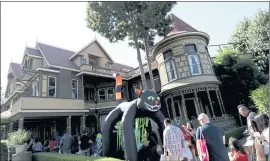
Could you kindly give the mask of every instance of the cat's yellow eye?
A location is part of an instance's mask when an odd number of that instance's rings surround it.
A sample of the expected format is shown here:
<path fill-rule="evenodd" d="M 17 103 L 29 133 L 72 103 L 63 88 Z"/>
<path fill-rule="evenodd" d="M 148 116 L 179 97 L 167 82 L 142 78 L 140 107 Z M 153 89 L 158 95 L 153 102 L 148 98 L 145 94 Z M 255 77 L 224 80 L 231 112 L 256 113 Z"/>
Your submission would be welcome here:
<path fill-rule="evenodd" d="M 160 101 L 160 97 L 156 97 L 158 98 L 156 99 Z"/>
<path fill-rule="evenodd" d="M 152 100 L 153 102 L 154 98 L 153 96 L 148 96 L 147 98 L 150 102 Z"/>

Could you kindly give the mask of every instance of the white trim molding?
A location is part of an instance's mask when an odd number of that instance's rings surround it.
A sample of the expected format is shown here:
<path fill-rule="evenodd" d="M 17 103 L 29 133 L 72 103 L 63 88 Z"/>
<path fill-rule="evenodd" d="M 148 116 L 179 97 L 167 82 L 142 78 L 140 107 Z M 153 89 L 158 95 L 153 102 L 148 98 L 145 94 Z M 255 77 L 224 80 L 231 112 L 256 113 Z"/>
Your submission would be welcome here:
<path fill-rule="evenodd" d="M 39 71 L 43 71 L 55 73 L 60 73 L 60 71 L 50 69 L 42 68 L 38 68 L 35 70 Z"/>

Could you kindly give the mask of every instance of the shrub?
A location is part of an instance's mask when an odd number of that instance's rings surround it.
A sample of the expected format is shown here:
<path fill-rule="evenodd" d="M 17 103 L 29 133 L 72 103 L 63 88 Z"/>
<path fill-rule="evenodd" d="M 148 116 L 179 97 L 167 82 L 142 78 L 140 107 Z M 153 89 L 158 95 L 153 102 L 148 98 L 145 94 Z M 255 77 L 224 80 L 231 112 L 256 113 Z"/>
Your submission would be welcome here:
<path fill-rule="evenodd" d="M 233 137 L 237 139 L 240 139 L 244 137 L 243 131 L 244 132 L 246 130 L 246 126 L 244 126 L 239 128 L 238 128 L 225 132 L 225 143 L 227 147 L 229 139 L 229 138 Z"/>
<path fill-rule="evenodd" d="M 11 133 L 9 133 L 8 138 L 8 140 L 9 144 L 14 145 L 22 145 L 26 142 L 24 141 L 27 141 L 29 134 L 27 131 L 23 130 L 19 130 Z"/>
<path fill-rule="evenodd" d="M 95 157 L 83 156 L 71 154 L 63 154 L 53 153 L 47 152 L 49 153 L 34 153 L 33 156 L 34 160 L 37 161 L 121 161 L 121 160 L 113 158 L 99 157 Z"/>
<path fill-rule="evenodd" d="M 2 142 L 1 140 L 1 142 L 0 149 L 1 147 L 0 151 L 0 155 L 1 161 L 8 161 L 8 146 L 6 142 Z"/>
<path fill-rule="evenodd" d="M 269 95 L 269 84 L 265 85 L 263 85 L 256 89 L 252 91 L 251 96 L 252 101 L 254 102 L 256 106 L 259 110 L 259 111 L 264 113 L 268 113 L 268 109 Z"/>

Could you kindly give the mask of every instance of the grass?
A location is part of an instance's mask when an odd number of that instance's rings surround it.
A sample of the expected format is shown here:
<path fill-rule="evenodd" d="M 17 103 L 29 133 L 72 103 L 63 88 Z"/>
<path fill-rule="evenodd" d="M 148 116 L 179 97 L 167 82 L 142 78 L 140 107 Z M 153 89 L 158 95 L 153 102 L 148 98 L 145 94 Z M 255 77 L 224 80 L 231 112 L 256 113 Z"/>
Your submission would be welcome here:
<path fill-rule="evenodd" d="M 121 161 L 121 160 L 113 158 L 101 157 L 97 157 L 83 156 L 71 154 L 67 154 L 49 153 L 50 152 L 46 153 L 45 152 L 43 153 L 34 153 L 33 156 L 35 159 L 35 161 Z"/>

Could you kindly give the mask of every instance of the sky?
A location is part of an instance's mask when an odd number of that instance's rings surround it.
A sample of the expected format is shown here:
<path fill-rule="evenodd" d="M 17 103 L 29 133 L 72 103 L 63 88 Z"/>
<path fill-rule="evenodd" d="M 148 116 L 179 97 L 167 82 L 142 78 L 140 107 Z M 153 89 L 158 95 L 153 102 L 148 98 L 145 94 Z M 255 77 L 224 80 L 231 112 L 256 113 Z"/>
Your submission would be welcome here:
<path fill-rule="evenodd" d="M 34 47 L 37 40 L 41 42 L 73 51 L 78 51 L 96 37 L 105 49 L 111 56 L 114 61 L 120 63 L 135 67 L 137 66 L 136 50 L 128 46 L 127 42 L 111 43 L 103 37 L 87 28 L 85 19 L 86 15 L 86 2 L 1 2 L 1 86 L 5 89 L 7 81 L 7 74 L 10 62 L 21 63 L 24 52 L 26 46 Z M 252 17 L 260 9 L 264 10 L 269 8 L 269 2 L 178 2 L 171 12 L 198 30 L 208 33 L 210 37 L 210 45 L 228 43 L 231 35 L 239 22 L 246 17 Z M 217 48 L 210 48 L 209 51 L 213 57 L 216 53 Z"/>

